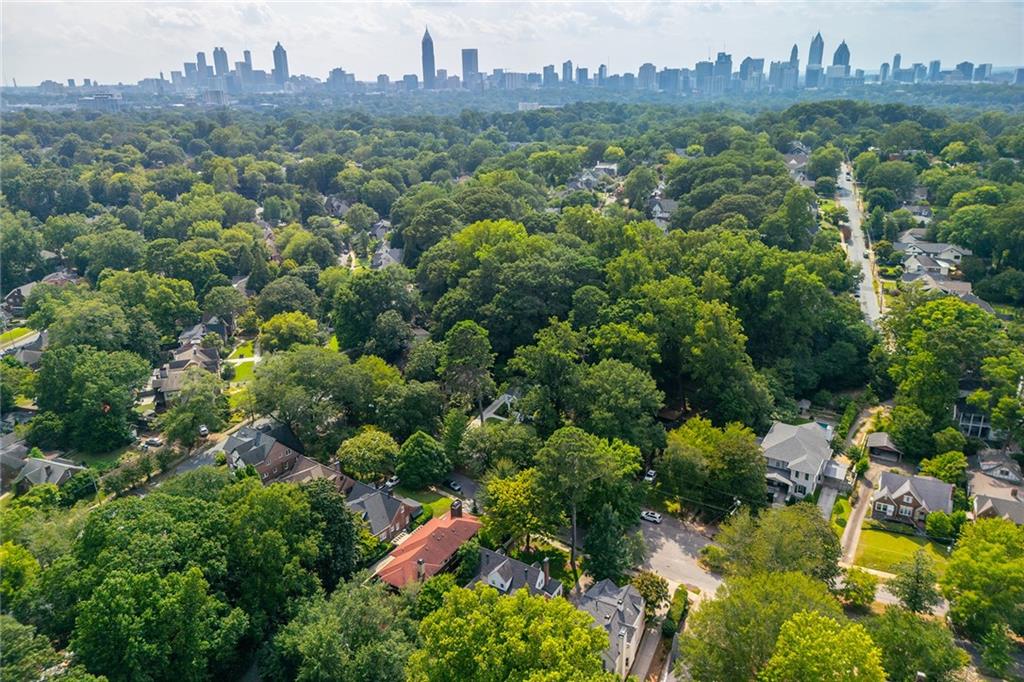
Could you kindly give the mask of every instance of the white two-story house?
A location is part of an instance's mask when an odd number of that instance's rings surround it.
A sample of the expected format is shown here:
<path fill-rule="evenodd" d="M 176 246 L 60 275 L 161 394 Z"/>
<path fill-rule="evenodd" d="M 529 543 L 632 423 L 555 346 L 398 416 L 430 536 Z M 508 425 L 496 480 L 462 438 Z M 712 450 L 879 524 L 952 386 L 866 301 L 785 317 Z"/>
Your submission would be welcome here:
<path fill-rule="evenodd" d="M 823 481 L 826 467 L 832 456 L 830 444 L 833 433 L 832 427 L 813 422 L 797 426 L 775 421 L 761 443 L 767 467 L 766 478 L 773 501 L 778 495 L 784 500 L 790 497 L 800 499 L 812 495 Z"/>

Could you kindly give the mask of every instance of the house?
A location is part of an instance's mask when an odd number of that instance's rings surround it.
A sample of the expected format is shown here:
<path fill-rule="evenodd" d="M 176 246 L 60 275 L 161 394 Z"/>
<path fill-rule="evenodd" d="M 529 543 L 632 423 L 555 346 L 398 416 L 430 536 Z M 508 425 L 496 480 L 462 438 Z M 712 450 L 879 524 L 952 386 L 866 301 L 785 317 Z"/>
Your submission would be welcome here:
<path fill-rule="evenodd" d="M 761 445 L 766 462 L 769 491 L 781 495 L 783 499 L 790 497 L 801 499 L 814 493 L 823 479 L 826 465 L 831 458 L 832 427 L 813 422 L 796 426 L 776 421 L 762 440 Z"/>
<path fill-rule="evenodd" d="M 57 457 L 50 459 L 40 459 L 26 456 L 21 462 L 20 467 L 12 461 L 6 463 L 8 467 L 13 466 L 18 469 L 18 474 L 10 481 L 10 486 L 19 492 L 25 492 L 33 486 L 43 484 L 53 484 L 60 487 L 78 472 L 85 471 L 85 467 L 77 465 L 68 460 Z"/>
<path fill-rule="evenodd" d="M 937 511 L 942 511 L 948 514 L 953 511 L 953 498 L 954 486 L 934 478 L 926 476 L 910 476 L 889 472 L 885 472 L 880 475 L 876 490 L 872 497 L 872 519 L 905 523 L 915 526 L 920 530 L 924 530 L 927 514 Z"/>
<path fill-rule="evenodd" d="M 251 298 L 254 294 L 254 292 L 248 288 L 249 278 L 250 278 L 249 274 L 244 276 L 236 276 L 231 279 L 231 286 L 248 298 Z"/>
<path fill-rule="evenodd" d="M 985 449 L 978 453 L 979 470 L 986 475 L 1014 485 L 1021 485 L 1024 481 L 1024 474 L 1019 463 L 1003 451 L 994 449 Z"/>
<path fill-rule="evenodd" d="M 609 637 L 609 646 L 602 654 L 605 670 L 614 673 L 621 679 L 625 679 L 629 674 L 637 653 L 644 630 L 644 613 L 645 601 L 633 585 L 619 587 L 610 580 L 604 579 L 592 585 L 578 600 L 576 606 L 593 617 L 596 625 L 605 629 Z"/>
<path fill-rule="evenodd" d="M 398 590 L 412 581 L 423 581 L 451 567 L 455 560 L 458 549 L 480 531 L 481 523 L 477 517 L 463 512 L 461 501 L 455 499 L 448 514 L 433 518 L 410 534 L 408 538 L 397 547 L 384 559 L 375 572 L 376 577 Z"/>
<path fill-rule="evenodd" d="M 954 244 L 930 242 L 919 238 L 912 232 L 908 231 L 899 236 L 901 240 L 893 243 L 893 250 L 908 255 L 926 255 L 934 259 L 957 263 L 965 256 L 974 255 L 971 250 Z"/>
<path fill-rule="evenodd" d="M 972 518 L 1005 518 L 1019 525 L 1024 525 L 1024 478 L 1019 464 L 1003 452 L 997 450 L 987 449 L 978 454 L 978 468 L 968 473 L 968 493 L 972 500 Z"/>
<path fill-rule="evenodd" d="M 1 306 L 8 313 L 15 316 L 21 316 L 24 312 L 24 306 L 33 289 L 41 283 L 63 286 L 77 283 L 80 279 L 76 273 L 70 270 L 62 269 L 47 275 L 38 281 L 28 283 L 12 289 L 4 295 Z"/>
<path fill-rule="evenodd" d="M 618 163 L 602 162 L 597 162 L 593 168 L 593 173 L 598 176 L 616 177 L 618 174 Z"/>
<path fill-rule="evenodd" d="M 163 409 L 172 401 L 173 397 L 180 389 L 189 368 L 194 367 L 199 367 L 213 374 L 219 374 L 221 365 L 220 357 L 217 349 L 205 348 L 197 344 L 186 344 L 171 352 L 169 361 L 154 371 L 153 378 L 151 383 L 154 393 L 156 406 Z"/>
<path fill-rule="evenodd" d="M 390 492 L 353 480 L 346 491 L 346 506 L 354 513 L 358 515 L 368 524 L 371 534 L 381 540 L 388 542 L 407 530 L 413 518 L 423 511 L 421 506 L 410 504 L 402 498 L 396 497 Z"/>
<path fill-rule="evenodd" d="M 561 596 L 563 591 L 562 583 L 558 580 L 550 577 L 549 560 L 545 558 L 541 566 L 530 565 L 497 552 L 484 548 L 480 548 L 480 560 L 477 574 L 470 583 L 484 582 L 497 590 L 504 595 L 509 595 L 520 589 L 526 589 L 531 596 L 540 595 L 551 598 Z"/>
<path fill-rule="evenodd" d="M 4 295 L 2 304 L 5 310 L 11 314 L 17 316 L 21 316 L 24 312 L 24 305 L 32 291 L 38 284 L 38 282 L 31 282 L 12 289 Z"/>
<path fill-rule="evenodd" d="M 903 453 L 894 443 L 888 433 L 884 432 L 871 432 L 867 437 L 865 445 L 870 458 L 890 462 L 899 462 Z"/>
<path fill-rule="evenodd" d="M 243 469 L 247 466 L 253 466 L 263 481 L 275 478 L 293 469 L 301 453 L 294 443 L 287 444 L 275 437 L 273 428 L 268 425 L 266 430 L 244 426 L 229 436 L 224 445 L 224 451 L 231 470 Z"/>
<path fill-rule="evenodd" d="M 179 335 L 178 340 L 179 345 L 182 346 L 189 344 L 200 344 L 203 338 L 210 334 L 217 334 L 224 342 L 232 335 L 234 326 L 232 321 L 228 319 L 224 319 L 207 313 L 203 315 L 201 321 L 195 325 L 186 329 Z"/>
<path fill-rule="evenodd" d="M 954 404 L 953 413 L 953 420 L 959 431 L 969 438 L 978 438 L 982 440 L 998 439 L 1000 433 L 993 431 L 988 414 L 968 402 L 967 397 L 971 391 L 960 390 L 960 395 Z"/>
<path fill-rule="evenodd" d="M 23 365 L 32 369 L 36 369 L 39 366 L 43 352 L 48 346 L 48 332 L 46 330 L 26 336 L 24 340 L 20 340 L 3 352 L 3 356 L 11 356 L 18 362 Z"/>
<path fill-rule="evenodd" d="M 678 201 L 673 200 L 660 197 L 650 199 L 649 208 L 652 218 L 656 219 L 669 220 L 672 214 L 678 207 Z"/>
<path fill-rule="evenodd" d="M 601 178 L 592 171 L 588 169 L 583 171 L 568 181 L 566 185 L 567 189 L 571 191 L 592 191 L 600 184 Z"/>
<path fill-rule="evenodd" d="M 353 481 L 335 468 L 323 464 L 313 459 L 300 454 L 290 469 L 275 480 L 275 482 L 302 484 L 321 479 L 331 482 L 339 492 L 344 491 Z"/>
<path fill-rule="evenodd" d="M 925 254 L 908 255 L 903 262 L 903 268 L 905 273 L 927 273 L 935 275 L 948 276 L 952 267 L 945 261 L 937 260 Z"/>

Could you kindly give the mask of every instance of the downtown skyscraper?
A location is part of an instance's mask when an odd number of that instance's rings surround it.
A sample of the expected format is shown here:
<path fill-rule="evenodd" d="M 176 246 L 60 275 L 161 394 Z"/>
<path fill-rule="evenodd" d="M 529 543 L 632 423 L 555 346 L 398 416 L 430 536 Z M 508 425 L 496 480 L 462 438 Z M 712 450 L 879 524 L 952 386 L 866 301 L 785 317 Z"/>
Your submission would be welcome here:
<path fill-rule="evenodd" d="M 278 41 L 273 51 L 273 59 L 274 65 L 273 72 L 274 80 L 278 85 L 282 85 L 289 80 L 289 70 L 286 51 Z"/>
<path fill-rule="evenodd" d="M 421 45 L 422 72 L 424 89 L 435 89 L 436 70 L 433 42 L 428 29 L 425 30 Z"/>
<path fill-rule="evenodd" d="M 812 40 L 808 55 L 808 63 L 805 78 L 805 83 L 806 87 L 816 87 L 820 84 L 822 72 L 822 66 L 824 47 L 824 41 L 819 31 Z"/>

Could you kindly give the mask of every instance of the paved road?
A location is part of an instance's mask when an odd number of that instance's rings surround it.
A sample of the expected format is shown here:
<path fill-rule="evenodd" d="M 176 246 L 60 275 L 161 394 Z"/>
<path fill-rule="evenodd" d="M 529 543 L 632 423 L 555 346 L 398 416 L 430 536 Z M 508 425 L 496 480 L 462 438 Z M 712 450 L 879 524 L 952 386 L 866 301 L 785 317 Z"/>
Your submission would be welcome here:
<path fill-rule="evenodd" d="M 843 164 L 840 172 L 837 193 L 838 201 L 849 212 L 849 223 L 851 231 L 851 240 L 848 250 L 848 258 L 861 266 L 863 278 L 858 286 L 860 305 L 867 321 L 872 327 L 876 327 L 881 316 L 881 309 L 878 296 L 874 290 L 875 277 L 869 244 L 861 227 L 863 217 L 857 197 L 857 192 L 852 181 L 846 179 L 846 174 L 851 171 L 849 164 Z M 863 256 L 867 253 L 868 257 Z"/>
<path fill-rule="evenodd" d="M 703 569 L 698 563 L 699 552 L 705 546 L 711 543 L 711 539 L 703 535 L 694 527 L 684 523 L 676 517 L 666 514 L 661 524 L 641 523 L 641 528 L 647 552 L 647 558 L 641 568 L 655 572 L 668 580 L 671 592 L 680 584 L 698 588 L 701 592 L 700 598 L 711 598 L 721 583 L 721 579 Z"/>

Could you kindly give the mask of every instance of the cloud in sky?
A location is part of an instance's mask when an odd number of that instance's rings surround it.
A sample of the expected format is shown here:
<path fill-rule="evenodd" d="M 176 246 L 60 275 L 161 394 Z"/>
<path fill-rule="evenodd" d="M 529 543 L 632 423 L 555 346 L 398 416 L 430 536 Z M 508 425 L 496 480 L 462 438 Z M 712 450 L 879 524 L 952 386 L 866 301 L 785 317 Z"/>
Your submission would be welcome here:
<path fill-rule="evenodd" d="M 211 63 L 213 46 L 225 46 L 232 62 L 240 59 L 243 48 L 252 50 L 256 67 L 270 69 L 273 45 L 279 40 L 287 48 L 292 72 L 324 78 L 330 69 L 339 66 L 368 81 L 383 72 L 395 77 L 419 71 L 419 39 L 428 24 L 434 39 L 437 66 L 458 74 L 462 47 L 478 47 L 481 67 L 538 72 L 545 63 L 561 64 L 566 58 L 592 69 L 607 62 L 612 72 L 635 70 L 646 61 L 660 66 L 688 66 L 721 50 L 732 53 L 735 65 L 747 54 L 769 60 L 787 58 L 792 43 L 798 44 L 802 64 L 811 38 L 820 29 L 826 41 L 826 61 L 841 39 L 848 41 L 854 66 L 872 70 L 899 50 L 905 63 L 941 59 L 947 68 L 962 60 L 1006 66 L 1024 64 L 1024 2 L 763 2 L 386 2 L 374 3 L 289 1 L 263 2 L 35 2 L 4 0 L 2 32 L 2 80 L 31 84 L 45 79 L 96 78 L 104 82 L 130 82 L 179 69 L 202 49 Z"/>

